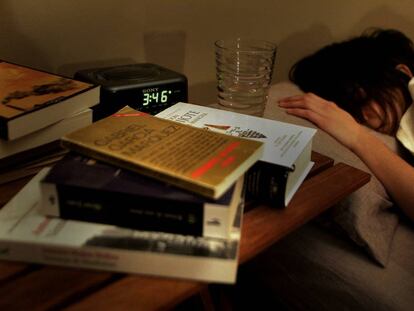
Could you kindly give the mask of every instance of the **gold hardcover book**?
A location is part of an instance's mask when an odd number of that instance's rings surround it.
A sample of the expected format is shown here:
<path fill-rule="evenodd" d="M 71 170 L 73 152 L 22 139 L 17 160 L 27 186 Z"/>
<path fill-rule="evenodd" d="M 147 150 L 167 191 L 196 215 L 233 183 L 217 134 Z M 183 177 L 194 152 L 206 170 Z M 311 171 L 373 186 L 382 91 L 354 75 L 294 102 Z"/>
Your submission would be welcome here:
<path fill-rule="evenodd" d="M 211 198 L 218 198 L 227 190 L 262 156 L 263 148 L 263 143 L 192 127 L 172 121 L 158 118 L 135 110 L 129 107 L 125 108 L 113 115 L 67 135 L 62 138 L 62 145 L 67 148 L 100 160 L 164 181 Z"/>

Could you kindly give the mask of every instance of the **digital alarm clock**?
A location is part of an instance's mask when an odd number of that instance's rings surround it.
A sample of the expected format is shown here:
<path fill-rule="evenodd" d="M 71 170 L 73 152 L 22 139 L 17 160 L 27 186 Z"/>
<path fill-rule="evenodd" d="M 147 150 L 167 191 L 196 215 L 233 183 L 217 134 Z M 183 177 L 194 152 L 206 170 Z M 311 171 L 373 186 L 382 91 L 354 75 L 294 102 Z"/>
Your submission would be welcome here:
<path fill-rule="evenodd" d="M 158 65 L 149 63 L 139 63 L 135 64 L 101 68 L 86 69 L 77 72 L 74 77 L 75 79 L 95 84 L 101 85 L 100 98 L 100 102 L 95 108 L 98 115 L 102 117 L 112 114 L 127 105 L 135 109 L 152 114 L 156 114 L 168 107 L 180 101 L 187 102 L 188 98 L 188 84 L 187 79 L 184 75 Z"/>

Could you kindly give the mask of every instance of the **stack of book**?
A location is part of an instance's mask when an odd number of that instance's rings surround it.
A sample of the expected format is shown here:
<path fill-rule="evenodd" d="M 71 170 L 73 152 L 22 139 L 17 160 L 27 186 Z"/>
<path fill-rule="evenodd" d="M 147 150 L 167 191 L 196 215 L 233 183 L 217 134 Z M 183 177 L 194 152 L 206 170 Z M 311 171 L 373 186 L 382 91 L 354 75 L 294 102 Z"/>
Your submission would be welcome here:
<path fill-rule="evenodd" d="M 59 146 L 59 140 L 63 135 L 92 123 L 92 112 L 89 108 L 99 103 L 99 87 L 94 85 L 38 70 L 0 60 L 0 184 L 32 174 L 40 164 L 61 158 L 62 150 Z"/>
<path fill-rule="evenodd" d="M 126 107 L 117 113 L 63 137 L 61 143 L 72 152 L 51 168 L 41 172 L 14 198 L 0 211 L 0 258 L 81 267 L 191 279 L 211 282 L 234 283 L 236 278 L 241 227 L 245 193 L 255 200 L 259 199 L 279 207 L 285 206 L 313 164 L 310 160 L 311 141 L 315 130 L 278 122 L 251 117 L 247 122 L 245 116 L 180 102 L 155 117 Z M 213 114 L 223 114 L 222 118 L 214 119 Z"/>
<path fill-rule="evenodd" d="M 264 152 L 257 164 L 250 169 L 246 175 L 246 200 L 260 201 L 275 207 L 286 207 L 313 166 L 311 159 L 312 139 L 316 132 L 315 129 L 258 117 L 187 103 L 177 103 L 177 104 L 159 113 L 157 117 L 174 121 L 183 124 L 188 124 L 195 127 L 228 135 L 264 142 Z"/>
<path fill-rule="evenodd" d="M 43 172 L 7 205 L 0 214 L 0 238 L 4 248 L 10 247 L 1 257 L 17 260 L 28 260 L 36 262 L 149 274 L 209 281 L 233 283 L 236 276 L 238 252 L 240 237 L 240 216 L 243 206 L 242 191 L 244 174 L 262 155 L 263 143 L 211 132 L 144 114 L 126 107 L 118 113 L 62 137 L 62 144 L 73 151 L 47 172 Z M 40 184 L 40 191 L 34 195 Z"/>

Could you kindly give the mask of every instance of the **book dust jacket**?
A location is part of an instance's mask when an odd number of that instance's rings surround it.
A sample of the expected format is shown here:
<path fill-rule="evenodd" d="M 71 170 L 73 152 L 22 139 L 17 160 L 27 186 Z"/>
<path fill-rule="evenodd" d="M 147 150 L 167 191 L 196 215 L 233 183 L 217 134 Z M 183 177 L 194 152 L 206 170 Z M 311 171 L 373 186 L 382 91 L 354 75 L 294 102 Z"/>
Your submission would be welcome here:
<path fill-rule="evenodd" d="M 261 157 L 263 150 L 263 143 L 196 128 L 171 121 L 153 117 L 127 107 L 118 113 L 63 137 L 62 142 L 63 146 L 103 161 L 111 163 L 175 185 L 208 197 L 217 198 L 227 190 Z"/>
<path fill-rule="evenodd" d="M 91 87 L 91 84 L 86 83 L 66 78 L 56 75 L 5 62 L 0 61 L 0 117 L 6 119 L 11 119 L 28 112 L 39 109 L 54 102 L 63 98 L 68 97 Z"/>

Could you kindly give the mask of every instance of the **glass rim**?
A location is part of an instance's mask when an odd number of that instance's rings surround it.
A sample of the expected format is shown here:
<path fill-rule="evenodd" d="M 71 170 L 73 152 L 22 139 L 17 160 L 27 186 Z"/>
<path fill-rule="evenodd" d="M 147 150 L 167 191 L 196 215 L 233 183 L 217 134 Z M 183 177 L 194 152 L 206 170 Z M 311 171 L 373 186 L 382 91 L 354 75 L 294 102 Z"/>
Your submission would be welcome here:
<path fill-rule="evenodd" d="M 224 50 L 242 52 L 258 53 L 269 52 L 275 52 L 277 48 L 276 43 L 266 40 L 250 38 L 237 37 L 239 38 L 227 39 L 219 39 L 214 42 L 216 48 Z M 243 47 L 244 43 L 252 46 L 250 47 Z M 242 44 L 238 44 L 239 41 Z"/>

